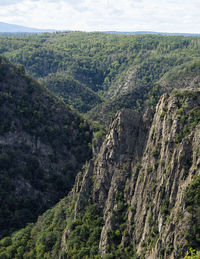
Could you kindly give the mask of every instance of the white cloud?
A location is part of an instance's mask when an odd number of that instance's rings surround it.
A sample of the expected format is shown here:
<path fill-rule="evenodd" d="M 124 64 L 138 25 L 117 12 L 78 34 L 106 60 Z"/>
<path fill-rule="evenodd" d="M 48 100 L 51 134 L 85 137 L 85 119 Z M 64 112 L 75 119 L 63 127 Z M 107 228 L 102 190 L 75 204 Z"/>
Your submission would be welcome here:
<path fill-rule="evenodd" d="M 0 0 L 0 6 L 3 6 L 15 4 L 21 2 L 18 0 L 5 0 L 7 1 L 3 0 Z"/>
<path fill-rule="evenodd" d="M 0 1 L 0 6 L 3 5 L 0 9 L 0 21 L 18 24 L 31 27 L 44 28 L 80 30 L 85 30 L 89 31 L 96 30 L 110 30 L 133 31 L 144 30 L 157 31 L 180 32 L 189 32 L 200 33 L 200 15 L 199 17 L 200 4 L 200 0 L 17 0 Z"/>

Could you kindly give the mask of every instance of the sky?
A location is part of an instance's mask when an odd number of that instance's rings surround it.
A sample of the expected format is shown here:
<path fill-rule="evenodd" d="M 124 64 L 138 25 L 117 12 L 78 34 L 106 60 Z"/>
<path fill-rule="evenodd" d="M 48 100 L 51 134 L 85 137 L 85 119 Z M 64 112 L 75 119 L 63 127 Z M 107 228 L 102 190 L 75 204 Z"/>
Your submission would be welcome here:
<path fill-rule="evenodd" d="M 200 0 L 0 0 L 0 22 L 11 23 L 29 27 L 44 29 L 69 30 L 94 31 L 147 31 L 191 33 L 200 33 Z"/>

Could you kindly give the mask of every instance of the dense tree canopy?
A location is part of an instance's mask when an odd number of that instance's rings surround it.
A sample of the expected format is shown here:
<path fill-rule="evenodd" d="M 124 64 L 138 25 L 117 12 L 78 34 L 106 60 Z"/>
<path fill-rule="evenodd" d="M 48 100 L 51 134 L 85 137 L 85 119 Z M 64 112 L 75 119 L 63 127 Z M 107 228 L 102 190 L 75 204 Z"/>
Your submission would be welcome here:
<path fill-rule="evenodd" d="M 158 98 L 163 91 L 164 85 L 160 86 L 160 80 L 170 77 L 171 81 L 177 73 L 186 73 L 187 68 L 193 71 L 193 74 L 197 74 L 199 70 L 200 48 L 200 39 L 192 37 L 151 35 L 128 35 L 97 33 L 68 32 L 66 33 L 60 33 L 36 35 L 30 35 L 18 37 L 0 37 L 0 53 L 6 55 L 9 59 L 15 63 L 24 65 L 27 71 L 37 78 L 40 78 L 41 82 L 58 95 L 63 97 L 65 101 L 84 113 L 90 110 L 98 104 L 100 108 L 92 111 L 91 117 L 99 119 L 103 114 L 102 110 L 106 109 L 108 114 L 112 115 L 120 107 L 141 108 L 149 104 L 155 104 Z M 143 93 L 141 97 L 137 95 L 138 90 Z"/>

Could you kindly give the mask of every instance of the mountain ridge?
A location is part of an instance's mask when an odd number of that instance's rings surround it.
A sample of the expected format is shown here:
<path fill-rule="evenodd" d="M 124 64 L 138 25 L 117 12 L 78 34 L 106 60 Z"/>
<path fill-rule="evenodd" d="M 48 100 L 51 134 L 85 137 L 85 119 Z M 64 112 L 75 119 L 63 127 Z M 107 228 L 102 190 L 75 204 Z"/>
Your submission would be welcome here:
<path fill-rule="evenodd" d="M 23 26 L 19 25 L 6 23 L 2 22 L 0 22 L 0 33 L 39 33 L 50 32 L 54 32 L 57 30 L 47 29 L 40 29 L 28 27 Z"/>
<path fill-rule="evenodd" d="M 71 30 L 64 30 L 46 29 L 41 29 L 23 26 L 21 25 L 14 24 L 2 22 L 0 22 L 0 33 L 42 33 L 47 32 L 66 31 L 73 31 Z M 143 34 L 151 34 L 175 36 L 185 36 L 200 37 L 200 34 L 198 33 L 189 33 L 171 32 L 165 32 L 147 31 L 115 31 L 110 30 L 108 31 L 92 31 L 95 32 L 101 32 L 111 34 L 124 34 L 128 35 Z"/>
<path fill-rule="evenodd" d="M 148 31 L 103 31 L 104 33 L 119 34 L 134 34 L 132 35 L 139 34 L 153 34 L 160 35 L 177 36 L 185 36 L 200 37 L 200 34 L 198 33 L 187 33 L 171 32 L 164 32 Z"/>

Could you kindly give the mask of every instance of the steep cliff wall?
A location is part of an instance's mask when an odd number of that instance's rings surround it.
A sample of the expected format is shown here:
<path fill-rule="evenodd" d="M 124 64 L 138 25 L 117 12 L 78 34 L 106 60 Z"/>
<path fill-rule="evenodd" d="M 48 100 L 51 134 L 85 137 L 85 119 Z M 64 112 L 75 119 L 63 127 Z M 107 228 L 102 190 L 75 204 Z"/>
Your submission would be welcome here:
<path fill-rule="evenodd" d="M 149 135 L 145 151 L 141 161 L 141 168 L 138 175 L 137 182 L 132 178 L 129 185 L 131 197 L 130 203 L 132 210 L 128 212 L 129 226 L 134 222 L 134 230 L 129 229 L 129 233 L 137 248 L 138 254 L 145 254 L 145 258 L 179 258 L 184 255 L 188 241 L 191 245 L 196 242 L 186 235 L 191 235 L 190 213 L 186 209 L 186 203 L 185 192 L 195 175 L 200 175 L 199 164 L 199 147 L 200 141 L 199 136 L 200 132 L 199 123 L 200 116 L 199 115 L 200 93 L 183 91 L 170 96 L 164 95 L 159 101 Z M 137 170 L 133 168 L 133 176 Z"/>
<path fill-rule="evenodd" d="M 79 258 L 111 259 L 144 258 L 154 259 L 161 258 L 183 258 L 189 246 L 199 250 L 200 244 L 199 238 L 200 226 L 200 149 L 200 91 L 186 90 L 163 95 L 158 103 L 155 111 L 148 110 L 143 115 L 130 110 L 123 110 L 118 112 L 111 123 L 107 136 L 98 154 L 84 166 L 78 175 L 73 189 L 69 196 L 43 215 L 34 226 L 29 226 L 25 229 L 0 242 L 0 253 L 10 253 L 12 258 L 19 253 L 19 246 L 23 247 L 24 258 L 58 258 L 62 259 Z M 2 245 L 7 243 L 11 246 Z"/>
<path fill-rule="evenodd" d="M 200 115 L 199 111 L 200 99 L 200 91 L 178 91 L 170 95 L 163 95 L 158 104 L 152 121 L 150 111 L 142 116 L 130 110 L 124 110 L 117 113 L 110 127 L 109 133 L 96 159 L 90 163 L 77 189 L 78 195 L 75 207 L 75 213 L 83 213 L 85 207 L 94 203 L 100 210 L 104 220 L 99 242 L 99 251 L 102 256 L 108 255 L 112 258 L 130 258 L 138 253 L 140 258 L 179 258 L 185 254 L 188 245 L 199 247 L 197 237 L 191 237 L 192 233 L 191 217 L 193 217 L 193 224 L 199 224 L 199 219 L 195 218 L 195 213 L 187 210 L 186 191 L 188 187 L 200 173 L 199 167 L 200 161 L 199 147 L 200 143 Z M 198 232 L 198 225 L 194 231 Z"/>

